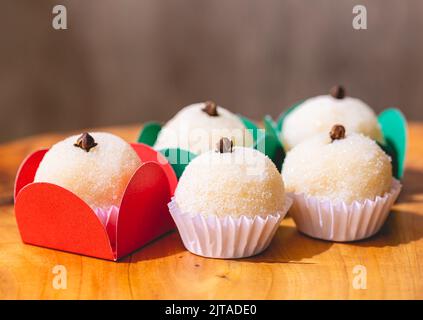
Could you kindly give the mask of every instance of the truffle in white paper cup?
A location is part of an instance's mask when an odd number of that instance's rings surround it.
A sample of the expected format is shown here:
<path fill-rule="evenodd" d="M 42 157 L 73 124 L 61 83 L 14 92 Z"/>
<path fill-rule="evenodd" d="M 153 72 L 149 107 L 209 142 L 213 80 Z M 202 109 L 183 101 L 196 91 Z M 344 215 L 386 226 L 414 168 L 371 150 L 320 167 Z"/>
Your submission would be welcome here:
<path fill-rule="evenodd" d="M 292 203 L 291 196 L 286 196 L 283 210 L 266 216 L 258 216 L 252 217 L 241 215 L 239 217 L 195 214 L 187 213 L 181 211 L 174 199 L 169 204 L 170 212 L 176 224 L 182 239 L 183 243 L 187 250 L 197 255 L 213 258 L 222 258 L 231 259 L 248 257 L 256 255 L 265 250 L 271 242 L 282 220 L 285 216 Z"/>
<path fill-rule="evenodd" d="M 361 134 L 353 133 L 346 135 L 345 128 L 341 125 L 334 125 L 329 135 L 320 135 L 305 141 L 296 146 L 288 153 L 283 166 L 282 173 L 287 189 L 294 197 L 294 203 L 290 212 L 296 223 L 299 230 L 313 237 L 333 241 L 351 241 L 363 239 L 372 236 L 380 229 L 399 193 L 401 188 L 400 183 L 392 178 L 392 167 L 390 157 L 379 147 L 375 141 Z"/>
<path fill-rule="evenodd" d="M 189 251 L 202 256 L 217 258 L 240 258 L 255 255 L 266 249 L 274 235 L 282 219 L 286 214 L 292 202 L 291 198 L 285 195 L 283 180 L 277 169 L 271 160 L 261 152 L 250 148 L 240 147 L 233 147 L 233 142 L 227 138 L 222 138 L 217 145 L 217 150 L 204 153 L 193 160 L 186 168 L 180 179 L 175 192 L 175 196 L 169 204 L 170 212 L 178 228 L 185 246 Z"/>
<path fill-rule="evenodd" d="M 354 201 L 349 204 L 342 201 L 334 201 L 321 199 L 301 193 L 292 193 L 294 202 L 290 210 L 290 214 L 294 220 L 299 231 L 314 238 L 339 242 L 346 242 L 360 240 L 370 237 L 377 233 L 381 228 L 388 216 L 391 208 L 400 193 L 401 185 L 398 181 L 394 179 L 392 185 L 391 190 L 382 196 L 378 196 L 373 200 Z"/>

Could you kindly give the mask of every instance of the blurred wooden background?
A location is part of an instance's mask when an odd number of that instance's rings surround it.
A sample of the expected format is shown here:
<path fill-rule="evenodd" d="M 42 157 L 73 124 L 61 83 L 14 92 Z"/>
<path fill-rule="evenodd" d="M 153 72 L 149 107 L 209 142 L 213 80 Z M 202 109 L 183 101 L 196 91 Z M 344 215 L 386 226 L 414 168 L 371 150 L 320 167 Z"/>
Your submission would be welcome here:
<path fill-rule="evenodd" d="M 40 132 L 57 131 L 115 124 L 136 123 L 154 119 L 165 121 L 183 105 L 211 98 L 230 109 L 256 119 L 267 113 L 276 116 L 287 106 L 299 99 L 326 92 L 332 84 L 343 83 L 351 95 L 362 97 L 378 111 L 389 106 L 399 106 L 410 119 L 423 120 L 423 43 L 420 38 L 423 28 L 423 0 L 362 0 L 358 1 L 312 0 L 138 0 L 68 0 L 2 0 L 0 6 L 0 142 Z M 68 9 L 68 30 L 56 31 L 51 26 L 52 6 L 63 3 Z M 368 30 L 357 31 L 352 28 L 352 7 L 357 4 L 366 5 L 368 12 Z"/>

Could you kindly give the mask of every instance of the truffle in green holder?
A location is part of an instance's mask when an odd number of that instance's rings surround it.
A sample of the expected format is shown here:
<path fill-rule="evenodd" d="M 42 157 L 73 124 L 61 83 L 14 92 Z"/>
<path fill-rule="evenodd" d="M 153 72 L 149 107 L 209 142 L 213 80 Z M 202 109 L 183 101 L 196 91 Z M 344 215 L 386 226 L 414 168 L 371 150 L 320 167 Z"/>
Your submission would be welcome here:
<path fill-rule="evenodd" d="M 164 155 L 172 166 L 178 179 L 182 174 L 188 164 L 196 155 L 186 150 L 178 148 L 165 148 L 165 149 L 157 150 Z M 143 127 L 139 135 L 137 142 L 146 144 L 153 147 L 162 128 L 161 124 L 157 122 L 147 122 Z"/>
<path fill-rule="evenodd" d="M 282 148 L 278 138 L 274 133 L 259 129 L 254 122 L 245 117 L 238 115 L 246 128 L 252 133 L 253 139 L 253 148 L 258 150 L 267 155 L 275 164 L 280 171 L 282 162 L 283 148 Z M 179 179 L 189 162 L 198 155 L 186 150 L 179 148 L 167 148 L 158 150 L 160 152 L 166 157 L 173 168 L 178 178 Z M 140 133 L 137 141 L 153 147 L 162 128 L 161 124 L 157 122 L 148 122 L 143 127 Z"/>
<path fill-rule="evenodd" d="M 395 108 L 388 108 L 379 114 L 377 119 L 382 131 L 384 143 L 379 143 L 383 150 L 392 158 L 393 172 L 393 176 L 398 179 L 402 178 L 404 173 L 407 139 L 407 122 L 405 117 L 399 109 Z M 296 108 L 301 105 L 303 101 L 301 101 L 293 105 L 280 115 L 276 122 L 268 115 L 264 117 L 263 121 L 267 132 L 277 138 L 277 142 L 284 151 L 283 144 L 280 139 L 285 117 Z M 285 152 L 283 152 L 283 159 L 285 155 Z M 282 158 L 281 165 L 283 160 Z"/>

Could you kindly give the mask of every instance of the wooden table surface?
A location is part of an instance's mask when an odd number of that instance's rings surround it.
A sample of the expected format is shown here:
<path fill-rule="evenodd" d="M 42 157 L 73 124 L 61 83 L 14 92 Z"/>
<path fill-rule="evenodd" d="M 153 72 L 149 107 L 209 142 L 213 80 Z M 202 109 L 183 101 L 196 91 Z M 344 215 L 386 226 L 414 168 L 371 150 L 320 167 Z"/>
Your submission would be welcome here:
<path fill-rule="evenodd" d="M 270 247 L 262 254 L 253 258 L 234 260 L 219 260 L 203 258 L 189 253 L 184 248 L 177 232 L 173 232 L 157 240 L 117 263 L 22 244 L 15 221 L 12 194 L 14 177 L 20 163 L 28 153 L 40 148 L 47 147 L 65 136 L 57 134 L 36 136 L 0 145 L 0 299 L 204 299 L 378 299 L 382 298 L 423 299 L 423 123 L 411 123 L 409 127 L 409 140 L 406 172 L 403 181 L 403 190 L 385 225 L 379 234 L 365 241 L 346 244 L 315 240 L 298 233 L 291 218 L 286 218 L 282 223 Z M 65 266 L 67 274 L 67 289 L 54 289 L 53 282 L 55 275 L 52 269 L 57 265 Z M 130 141 L 135 141 L 139 126 L 106 128 Z M 354 284 L 367 275 L 365 288 L 358 288 Z"/>

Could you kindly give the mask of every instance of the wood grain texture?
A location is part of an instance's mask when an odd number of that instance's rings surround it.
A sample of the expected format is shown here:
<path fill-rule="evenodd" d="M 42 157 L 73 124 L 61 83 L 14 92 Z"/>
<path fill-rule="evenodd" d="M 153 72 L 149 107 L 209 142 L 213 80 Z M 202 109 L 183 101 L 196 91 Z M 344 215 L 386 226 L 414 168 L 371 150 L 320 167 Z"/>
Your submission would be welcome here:
<path fill-rule="evenodd" d="M 256 257 L 238 260 L 218 260 L 202 258 L 189 253 L 184 248 L 177 232 L 173 232 L 150 244 L 118 263 L 110 262 L 22 244 L 15 222 L 13 208 L 7 196 L 11 191 L 14 176 L 18 166 L 26 154 L 41 147 L 47 147 L 64 135 L 43 135 L 14 142 L 0 146 L 0 160 L 1 192 L 4 203 L 0 208 L 0 299 L 154 299 L 321 299 L 386 299 L 390 298 L 409 299 L 423 299 L 423 143 L 423 124 L 411 123 L 409 130 L 409 141 L 407 165 L 403 191 L 388 220 L 379 234 L 368 240 L 347 244 L 333 243 L 311 239 L 297 232 L 291 217 L 284 220 L 268 250 Z M 66 266 L 68 275 L 67 290 L 55 290 L 52 285 L 53 277 L 52 268 L 56 265 Z M 357 290 L 352 287 L 353 269 L 357 264 L 367 267 L 367 290 Z M 129 140 L 135 140 L 139 127 L 110 128 L 110 130 Z"/>

